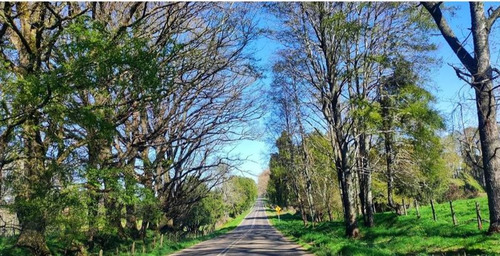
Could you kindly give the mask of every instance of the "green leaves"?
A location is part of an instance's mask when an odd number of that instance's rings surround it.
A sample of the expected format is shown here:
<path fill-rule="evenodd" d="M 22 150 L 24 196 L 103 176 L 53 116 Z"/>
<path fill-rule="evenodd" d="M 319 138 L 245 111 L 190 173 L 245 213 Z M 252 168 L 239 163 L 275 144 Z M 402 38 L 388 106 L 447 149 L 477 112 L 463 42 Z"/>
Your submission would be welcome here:
<path fill-rule="evenodd" d="M 437 132 L 444 128 L 444 121 L 437 111 L 431 107 L 435 99 L 432 94 L 418 84 L 420 80 L 414 72 L 412 64 L 404 60 L 393 62 L 393 72 L 391 77 L 387 78 L 379 88 L 380 98 L 380 115 L 382 119 L 379 130 L 390 133 L 394 141 L 391 141 L 394 153 L 396 157 L 395 162 L 401 162 L 392 168 L 399 170 L 397 176 L 401 181 L 399 187 L 399 193 L 410 196 L 423 196 L 428 197 L 442 189 L 446 184 L 446 169 L 441 157 L 442 147 Z M 412 162 L 403 161 L 410 158 Z"/>

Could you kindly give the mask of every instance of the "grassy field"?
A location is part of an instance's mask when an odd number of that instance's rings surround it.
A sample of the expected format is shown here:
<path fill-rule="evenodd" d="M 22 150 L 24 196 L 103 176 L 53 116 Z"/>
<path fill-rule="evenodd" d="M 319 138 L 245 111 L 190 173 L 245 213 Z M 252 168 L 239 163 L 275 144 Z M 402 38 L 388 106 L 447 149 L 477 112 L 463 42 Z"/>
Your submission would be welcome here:
<path fill-rule="evenodd" d="M 194 245 L 198 243 L 224 234 L 236 228 L 251 210 L 250 208 L 236 218 L 232 219 L 219 228 L 213 233 L 195 238 L 188 238 L 178 241 L 174 241 L 168 240 L 165 236 L 163 245 L 160 249 L 158 236 L 156 240 L 156 248 L 152 248 L 154 238 L 150 237 L 146 238 L 146 253 L 142 253 L 143 243 L 142 241 L 136 241 L 135 256 L 164 256 Z M 17 238 L 15 237 L 0 237 L 0 256 L 9 255 L 29 255 L 27 251 L 18 248 L 14 246 Z M 118 249 L 119 249 L 120 255 L 130 255 L 131 244 L 127 245 L 121 244 Z M 48 244 L 51 249 L 59 247 L 57 241 L 52 240 L 49 237 Z M 103 255 L 116 255 L 116 251 L 106 251 Z M 89 255 L 97 255 L 98 251 L 97 252 L 89 253 Z"/>
<path fill-rule="evenodd" d="M 487 198 L 478 198 L 476 199 L 455 201 L 453 205 L 458 223 L 455 227 L 452 222 L 449 203 L 436 204 L 437 221 L 433 220 L 430 206 L 420 207 L 421 218 L 417 219 L 415 208 L 410 208 L 407 216 L 398 216 L 393 213 L 379 213 L 375 215 L 375 228 L 363 228 L 362 219 L 358 219 L 362 236 L 359 240 L 346 239 L 344 235 L 345 231 L 342 221 L 327 222 L 321 223 L 314 227 L 304 227 L 300 218 L 289 213 L 282 214 L 280 223 L 273 210 L 269 209 L 268 213 L 272 224 L 286 236 L 303 245 L 316 255 L 425 255 L 429 254 L 442 255 L 479 255 L 495 255 L 500 254 L 500 234 L 489 236 L 485 234 L 489 224 L 483 221 L 483 231 L 478 230 L 477 226 L 475 208 L 475 201 L 480 202 L 482 218 L 488 221 Z"/>

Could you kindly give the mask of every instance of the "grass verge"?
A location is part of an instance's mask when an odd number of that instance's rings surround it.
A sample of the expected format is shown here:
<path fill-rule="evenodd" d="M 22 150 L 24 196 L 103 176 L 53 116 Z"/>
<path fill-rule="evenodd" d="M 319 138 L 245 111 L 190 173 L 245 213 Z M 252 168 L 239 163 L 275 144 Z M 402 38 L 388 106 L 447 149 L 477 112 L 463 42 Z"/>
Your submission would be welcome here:
<path fill-rule="evenodd" d="M 375 227 L 369 228 L 363 227 L 362 219 L 358 219 L 362 237 L 355 240 L 344 237 L 345 229 L 342 221 L 324 222 L 318 224 L 314 227 L 304 227 L 300 217 L 287 213 L 282 213 L 279 223 L 274 210 L 269 209 L 268 213 L 271 223 L 286 236 L 291 238 L 302 245 L 307 244 L 310 251 L 316 255 L 425 255 L 429 254 L 440 255 L 455 255 L 459 254 L 476 255 L 495 255 L 500 254 L 500 234 L 489 236 L 485 234 L 489 223 L 483 222 L 484 228 L 480 231 L 477 227 L 475 207 L 475 200 L 481 204 L 481 213 L 484 220 L 488 220 L 487 198 L 478 198 L 467 200 L 456 200 L 453 204 L 458 224 L 453 226 L 449 203 L 435 204 L 437 221 L 433 220 L 430 206 L 424 206 L 420 208 L 421 218 L 417 220 L 415 208 L 409 209 L 407 216 L 399 216 L 393 213 L 376 213 L 375 218 Z"/>
<path fill-rule="evenodd" d="M 172 241 L 164 237 L 164 242 L 162 247 L 159 246 L 160 242 L 159 236 L 156 236 L 156 240 L 151 236 L 146 239 L 146 244 L 144 248 L 146 252 L 144 254 L 143 251 L 144 241 L 136 241 L 135 248 L 135 256 L 162 256 L 174 253 L 175 252 L 192 246 L 203 241 L 211 239 L 229 232 L 238 226 L 242 221 L 250 212 L 252 208 L 250 208 L 235 218 L 231 219 L 212 233 L 194 238 L 187 238 L 177 241 Z M 18 236 L 14 236 L 10 237 L 0 237 L 0 256 L 7 255 L 7 256 L 14 255 L 29 255 L 29 252 L 14 246 Z M 132 242 L 129 244 L 120 244 L 118 248 L 119 255 L 130 255 Z M 48 246 L 53 249 L 59 246 L 58 242 L 50 239 L 48 239 Z M 117 255 L 116 251 L 105 251 L 103 255 Z M 88 255 L 99 255 L 95 251 Z M 156 241 L 156 246 L 153 249 L 153 241 Z"/>

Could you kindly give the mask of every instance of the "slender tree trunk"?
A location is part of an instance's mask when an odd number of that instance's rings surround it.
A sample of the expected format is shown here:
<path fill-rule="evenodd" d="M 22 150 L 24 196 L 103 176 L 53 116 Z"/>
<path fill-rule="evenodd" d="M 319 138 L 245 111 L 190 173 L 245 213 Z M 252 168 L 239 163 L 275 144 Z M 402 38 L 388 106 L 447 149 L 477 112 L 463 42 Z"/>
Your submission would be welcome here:
<path fill-rule="evenodd" d="M 330 222 L 333 221 L 332 209 L 331 202 L 331 196 L 328 192 L 328 186 L 327 181 L 328 183 L 328 179 L 325 176 L 325 181 L 323 185 L 323 191 L 324 199 L 326 203 L 327 210 L 328 216 Z"/>
<path fill-rule="evenodd" d="M 304 205 L 304 200 L 303 200 L 298 187 L 297 184 L 294 184 L 294 190 L 296 191 L 297 195 L 297 197 L 299 205 L 299 209 L 301 213 L 301 215 L 303 222 L 304 226 L 307 226 L 308 222 L 306 211 L 306 209 Z"/>
<path fill-rule="evenodd" d="M 368 152 L 366 144 L 367 140 L 365 134 L 361 134 L 359 137 L 359 174 L 358 172 L 360 187 L 360 193 L 359 195 L 362 207 L 363 217 L 365 226 L 370 227 L 374 227 L 373 212 L 373 206 L 371 188 L 371 181 L 372 183 L 371 175 L 371 171 L 369 167 L 368 158 Z"/>
<path fill-rule="evenodd" d="M 393 150 L 392 146 L 393 140 L 393 135 L 389 132 L 391 131 L 386 131 L 384 135 L 385 139 L 385 143 L 384 141 L 385 146 L 386 166 L 387 188 L 387 198 L 389 207 L 394 208 L 395 208 L 395 205 L 393 197 L 393 186 L 394 182 L 393 165 Z M 385 129 L 391 129 L 390 127 L 386 127 Z"/>
<path fill-rule="evenodd" d="M 394 140 L 392 130 L 393 123 L 393 119 L 392 114 L 390 110 L 392 106 L 391 101 L 390 95 L 386 88 L 387 84 L 382 84 L 380 87 L 380 102 L 382 109 L 382 114 L 383 122 L 384 143 L 386 166 L 387 190 L 387 201 L 389 207 L 395 209 L 396 207 L 393 197 L 393 188 L 394 180 L 393 165 L 394 157 L 393 146 Z"/>

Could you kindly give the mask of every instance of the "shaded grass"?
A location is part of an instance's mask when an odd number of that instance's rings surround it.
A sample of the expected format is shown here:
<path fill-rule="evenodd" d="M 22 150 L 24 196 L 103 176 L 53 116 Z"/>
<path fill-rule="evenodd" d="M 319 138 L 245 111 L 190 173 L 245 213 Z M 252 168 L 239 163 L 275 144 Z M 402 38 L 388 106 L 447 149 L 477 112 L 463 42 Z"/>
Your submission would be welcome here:
<path fill-rule="evenodd" d="M 408 216 L 401 216 L 388 212 L 375 214 L 375 228 L 365 228 L 362 224 L 362 219 L 358 219 L 362 238 L 355 240 L 346 238 L 344 225 L 342 221 L 324 222 L 312 227 L 304 227 L 300 217 L 287 213 L 282 215 L 279 223 L 274 210 L 268 210 L 271 223 L 286 236 L 291 237 L 299 243 L 309 245 L 309 250 L 317 255 L 424 255 L 428 254 L 445 255 L 455 255 L 459 253 L 471 255 L 484 254 L 490 255 L 495 254 L 500 254 L 500 234 L 489 236 L 485 234 L 489 223 L 484 222 L 482 231 L 478 230 L 474 202 L 478 201 L 481 206 L 481 212 L 483 219 L 488 220 L 487 198 L 481 198 L 467 200 L 458 200 L 453 203 L 458 225 L 453 225 L 450 211 L 449 203 L 436 204 L 437 221 L 433 221 L 430 206 L 420 207 L 421 218 L 417 220 L 415 208 L 409 209 Z"/>
<path fill-rule="evenodd" d="M 230 220 L 222 226 L 217 228 L 215 232 L 194 238 L 187 238 L 176 241 L 168 240 L 166 236 L 164 238 L 163 245 L 160 249 L 160 236 L 156 234 L 156 247 L 153 248 L 154 237 L 151 235 L 146 238 L 145 241 L 136 241 L 135 248 L 135 256 L 164 256 L 189 247 L 206 240 L 208 240 L 224 234 L 232 230 L 238 226 L 251 210 L 250 208 L 235 218 Z M 17 236 L 10 237 L 0 237 L 0 256 L 9 255 L 30 255 L 27 250 L 15 247 L 15 244 L 17 240 Z M 114 250 L 110 251 L 105 251 L 103 255 L 116 255 L 116 248 L 118 248 L 120 255 L 130 255 L 132 241 L 126 244 L 117 244 Z M 54 251 L 58 248 L 62 250 L 61 245 L 56 241 L 49 238 L 47 244 L 54 254 L 57 255 Z M 89 255 L 98 255 L 98 251 L 96 252 L 90 252 Z M 145 245 L 146 253 L 142 253 L 143 244 Z"/>

